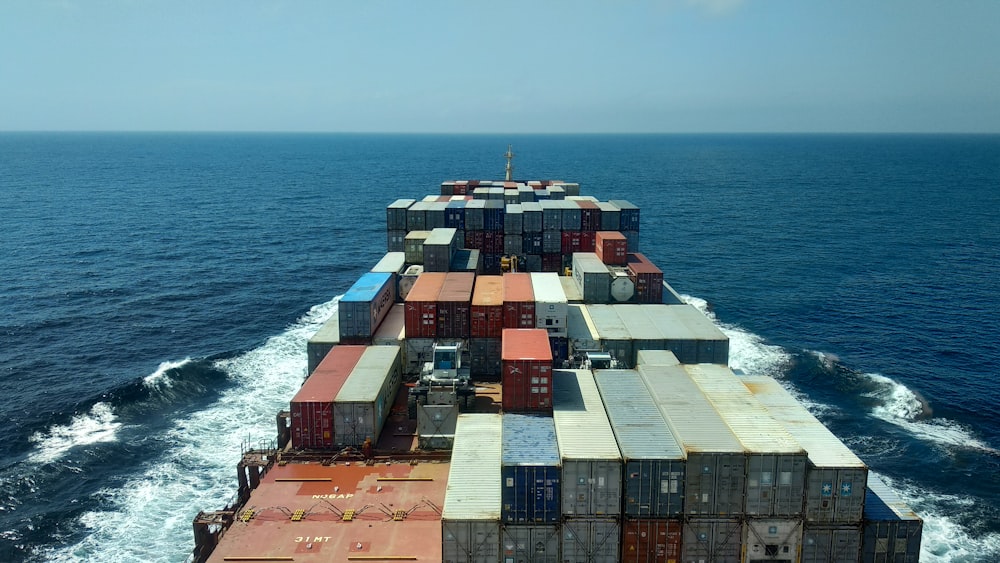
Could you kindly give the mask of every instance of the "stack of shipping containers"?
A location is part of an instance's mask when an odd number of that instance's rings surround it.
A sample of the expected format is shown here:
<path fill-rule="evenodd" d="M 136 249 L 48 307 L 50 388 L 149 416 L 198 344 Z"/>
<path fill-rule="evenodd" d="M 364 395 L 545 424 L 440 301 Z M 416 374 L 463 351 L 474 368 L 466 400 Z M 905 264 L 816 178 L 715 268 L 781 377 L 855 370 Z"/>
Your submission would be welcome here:
<path fill-rule="evenodd" d="M 568 302 L 558 275 L 554 273 L 531 273 L 530 277 L 535 301 L 534 307 L 535 327 L 547 331 L 551 347 L 554 365 L 559 366 L 568 358 L 567 321 L 567 312 Z"/>
<path fill-rule="evenodd" d="M 527 273 L 506 273 L 502 275 L 503 285 L 503 300 L 504 328 L 516 329 L 521 328 L 535 328 L 535 302 L 531 274 Z"/>
<path fill-rule="evenodd" d="M 499 378 L 501 371 L 501 339 L 503 328 L 503 280 L 501 276 L 480 275 L 476 277 L 471 306 L 469 349 L 471 353 L 471 371 L 478 377 Z"/>
<path fill-rule="evenodd" d="M 766 409 L 728 367 L 714 364 L 683 365 L 684 370 L 702 392 L 748 453 L 743 512 L 746 516 L 743 539 L 747 562 L 769 561 L 794 558 L 800 551 L 803 534 L 804 490 L 807 467 L 806 451 L 779 422 L 773 419 Z"/>
<path fill-rule="evenodd" d="M 340 343 L 362 345 L 371 343 L 371 338 L 395 301 L 396 293 L 395 279 L 391 274 L 382 272 L 368 272 L 359 278 L 338 302 Z"/>
<path fill-rule="evenodd" d="M 374 445 L 378 440 L 401 383 L 402 377 L 400 346 L 368 346 L 361 356 L 337 394 L 333 407 L 335 444 L 360 447 L 368 440 Z"/>
<path fill-rule="evenodd" d="M 314 370 L 290 402 L 291 436 L 292 447 L 298 449 L 331 449 L 337 446 L 334 437 L 334 421 L 333 404 L 340 390 L 365 350 L 366 346 L 355 346 L 345 345 L 336 347 L 327 354 Z"/>
<path fill-rule="evenodd" d="M 503 329 L 501 344 L 502 400 L 503 409 L 508 412 L 531 411 L 550 413 L 552 406 L 552 357 L 547 333 L 540 329 Z"/>
<path fill-rule="evenodd" d="M 808 470 L 805 489 L 805 521 L 801 563 L 845 563 L 858 561 L 860 548 L 865 485 L 868 473 L 866 465 L 779 383 L 772 378 L 761 376 L 741 377 L 743 383 L 769 412 L 808 452 Z"/>
<path fill-rule="evenodd" d="M 673 366 L 644 364 L 638 366 L 637 370 L 668 424 L 677 437 L 686 454 L 687 468 L 684 489 L 684 511 L 686 518 L 683 531 L 682 552 L 684 560 L 703 560 L 718 563 L 740 563 L 743 532 L 744 500 L 746 488 L 747 458 L 745 449 L 718 412 L 680 365 Z"/>
<path fill-rule="evenodd" d="M 502 484 L 501 495 L 501 519 L 503 523 L 501 534 L 502 560 L 553 563 L 560 562 L 560 529 L 561 511 L 560 492 L 561 468 L 553 418 L 538 414 L 504 413 L 503 418 L 501 473 Z"/>
<path fill-rule="evenodd" d="M 649 563 L 669 561 L 680 561 L 685 471 L 685 454 L 635 370 L 596 370 L 595 380 L 623 459 L 623 511 L 621 545 L 621 561 L 631 563 Z"/>
<path fill-rule="evenodd" d="M 919 559 L 923 522 L 902 499 L 878 477 L 869 474 L 866 492 L 862 539 L 862 563 L 917 563 Z"/>
<path fill-rule="evenodd" d="M 458 416 L 447 487 L 442 514 L 442 558 L 445 563 L 497 563 L 500 559 L 500 550 L 502 420 L 500 414 L 463 414 Z"/>
<path fill-rule="evenodd" d="M 556 370 L 553 375 L 554 385 L 553 416 L 559 453 L 562 465 L 561 491 L 563 523 L 562 536 L 562 556 L 564 560 L 598 563 L 615 563 L 619 556 L 622 467 L 621 456 L 592 372 L 588 370 Z"/>

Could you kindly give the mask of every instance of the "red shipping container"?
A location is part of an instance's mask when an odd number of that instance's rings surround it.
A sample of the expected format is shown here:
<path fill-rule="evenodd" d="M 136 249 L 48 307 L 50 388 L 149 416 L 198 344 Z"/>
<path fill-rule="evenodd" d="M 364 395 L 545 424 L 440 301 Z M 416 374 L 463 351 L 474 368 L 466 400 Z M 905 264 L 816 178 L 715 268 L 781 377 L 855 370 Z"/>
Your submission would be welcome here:
<path fill-rule="evenodd" d="M 444 272 L 425 272 L 420 275 L 408 294 L 404 304 L 404 320 L 406 338 L 435 338 L 437 334 L 437 305 L 442 286 L 448 274 Z"/>
<path fill-rule="evenodd" d="M 501 276 L 477 276 L 472 299 L 470 326 L 471 338 L 500 338 L 503 330 L 503 280 Z"/>
<path fill-rule="evenodd" d="M 562 273 L 563 255 L 560 253 L 542 253 L 542 271 L 547 272 L 555 272 Z"/>
<path fill-rule="evenodd" d="M 595 252 L 596 233 L 593 231 L 580 231 L 580 252 Z"/>
<path fill-rule="evenodd" d="M 535 328 L 535 302 L 530 273 L 504 273 L 503 278 L 503 328 Z"/>
<path fill-rule="evenodd" d="M 638 519 L 626 518 L 623 523 L 621 559 L 622 563 L 672 563 L 680 561 L 681 553 L 682 523 L 680 519 Z"/>
<path fill-rule="evenodd" d="M 617 231 L 598 231 L 595 236 L 596 240 L 594 252 L 604 264 L 617 265 L 627 265 L 627 239 L 623 234 Z"/>
<path fill-rule="evenodd" d="M 476 249 L 483 250 L 484 246 L 484 231 L 480 230 L 473 230 L 465 232 L 465 248 L 470 249 Z"/>
<path fill-rule="evenodd" d="M 450 338 L 465 339 L 469 337 L 471 303 L 475 276 L 473 272 L 451 272 L 447 273 L 438 298 L 436 328 L 437 326 L 437 338 Z"/>
<path fill-rule="evenodd" d="M 592 201 L 584 200 L 576 200 L 581 210 L 581 230 L 592 232 L 599 230 L 601 225 L 601 214 L 600 207 Z"/>
<path fill-rule="evenodd" d="M 643 255 L 639 253 L 631 253 L 627 255 L 628 274 L 635 286 L 635 293 L 637 301 L 641 303 L 661 303 L 663 290 L 663 272 Z"/>
<path fill-rule="evenodd" d="M 291 433 L 292 447 L 298 449 L 315 449 L 332 448 L 334 444 L 334 428 L 333 403 L 338 393 L 366 349 L 366 346 L 337 345 L 333 347 L 290 401 Z"/>
<path fill-rule="evenodd" d="M 501 351 L 502 407 L 506 412 L 523 411 L 541 411 L 550 412 L 552 408 L 552 354 L 546 329 L 504 329 L 502 334 Z"/>
<path fill-rule="evenodd" d="M 488 230 L 484 232 L 484 237 L 483 252 L 487 254 L 504 254 L 504 235 L 503 231 L 494 231 Z"/>

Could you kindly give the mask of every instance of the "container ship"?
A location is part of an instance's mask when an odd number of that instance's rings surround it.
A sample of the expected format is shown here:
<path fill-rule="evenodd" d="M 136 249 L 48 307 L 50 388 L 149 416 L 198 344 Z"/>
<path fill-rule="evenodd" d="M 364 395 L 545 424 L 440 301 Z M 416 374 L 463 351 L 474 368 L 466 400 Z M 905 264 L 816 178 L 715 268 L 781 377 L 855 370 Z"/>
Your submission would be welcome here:
<path fill-rule="evenodd" d="M 415 561 L 461 563 L 655 562 L 674 563 L 794 563 L 917 562 L 923 523 L 862 461 L 774 379 L 730 370 L 728 338 L 701 312 L 683 301 L 664 279 L 662 271 L 639 251 L 640 209 L 626 200 L 601 201 L 580 194 L 579 184 L 560 181 L 515 181 L 510 147 L 504 181 L 447 181 L 424 199 L 400 199 L 385 205 L 387 252 L 341 296 L 337 312 L 306 344 L 307 377 L 285 410 L 276 414 L 276 441 L 267 447 L 244 451 L 237 466 L 238 493 L 232 505 L 195 516 L 193 561 Z"/>

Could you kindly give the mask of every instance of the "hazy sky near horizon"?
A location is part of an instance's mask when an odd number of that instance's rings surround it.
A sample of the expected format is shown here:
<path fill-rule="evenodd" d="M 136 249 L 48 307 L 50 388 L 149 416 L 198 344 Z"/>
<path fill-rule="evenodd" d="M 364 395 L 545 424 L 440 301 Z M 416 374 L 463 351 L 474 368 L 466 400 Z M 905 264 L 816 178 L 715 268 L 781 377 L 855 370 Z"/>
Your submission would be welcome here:
<path fill-rule="evenodd" d="M 460 132 L 537 133 L 612 132 L 1000 132 L 1000 0 L 770 0 L 386 1 L 0 0 L 0 130 Z"/>

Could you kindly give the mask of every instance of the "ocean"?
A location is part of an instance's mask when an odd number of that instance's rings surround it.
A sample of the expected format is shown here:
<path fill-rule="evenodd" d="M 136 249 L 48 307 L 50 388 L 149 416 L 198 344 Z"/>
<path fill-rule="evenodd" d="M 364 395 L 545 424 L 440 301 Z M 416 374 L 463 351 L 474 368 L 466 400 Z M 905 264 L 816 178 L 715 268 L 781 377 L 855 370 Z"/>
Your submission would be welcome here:
<path fill-rule="evenodd" d="M 507 143 L 514 144 L 516 178 L 571 180 L 601 200 L 626 198 L 642 208 L 641 250 L 662 268 L 672 287 L 710 315 L 731 339 L 731 365 L 745 373 L 774 375 L 787 386 L 925 519 L 921 562 L 1000 561 L 1000 219 L 1000 135 L 460 135 L 56 133 L 0 133 L 0 561 L 183 561 L 193 546 L 191 521 L 199 510 L 219 510 L 234 496 L 240 451 L 274 439 L 274 420 L 305 376 L 305 341 L 336 309 L 336 299 L 385 252 L 384 206 L 397 198 L 434 194 L 444 179 L 502 179 Z"/>

